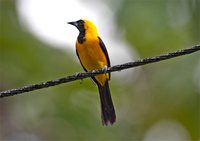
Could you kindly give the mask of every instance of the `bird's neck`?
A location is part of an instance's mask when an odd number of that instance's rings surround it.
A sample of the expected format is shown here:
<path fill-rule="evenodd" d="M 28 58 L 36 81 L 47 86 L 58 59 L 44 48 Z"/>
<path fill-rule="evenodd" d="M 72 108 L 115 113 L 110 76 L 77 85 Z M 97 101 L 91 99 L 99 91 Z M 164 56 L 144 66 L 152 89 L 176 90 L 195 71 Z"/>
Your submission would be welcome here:
<path fill-rule="evenodd" d="M 86 34 L 85 29 L 81 29 L 83 30 L 80 30 L 78 37 L 79 38 L 77 38 L 79 43 L 83 43 L 86 39 L 85 36 Z"/>
<path fill-rule="evenodd" d="M 86 27 L 84 28 L 78 31 L 80 31 L 80 32 L 78 36 L 78 42 L 81 43 L 82 43 L 88 39 L 93 38 L 99 37 L 98 36 L 98 32 L 96 28 L 94 27 L 92 27 L 88 28 Z"/>

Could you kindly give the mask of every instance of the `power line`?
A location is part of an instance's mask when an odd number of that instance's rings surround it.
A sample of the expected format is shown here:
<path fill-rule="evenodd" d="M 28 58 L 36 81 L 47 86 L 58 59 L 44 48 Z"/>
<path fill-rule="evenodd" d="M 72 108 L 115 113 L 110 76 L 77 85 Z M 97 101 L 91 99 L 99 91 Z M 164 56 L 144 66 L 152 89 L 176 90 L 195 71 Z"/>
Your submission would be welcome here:
<path fill-rule="evenodd" d="M 143 59 L 136 61 L 113 66 L 106 69 L 102 69 L 94 70 L 91 72 L 78 73 L 65 77 L 54 80 L 52 80 L 36 84 L 29 85 L 22 87 L 19 88 L 2 91 L 0 93 L 0 98 L 11 96 L 28 92 L 41 89 L 50 87 L 64 83 L 67 83 L 72 81 L 79 80 L 89 77 L 96 76 L 94 75 L 105 73 L 118 71 L 126 69 L 144 65 L 151 63 L 157 62 L 180 56 L 193 53 L 199 51 L 200 49 L 200 45 L 199 45 L 192 46 L 194 47 L 184 49 L 169 53 L 153 57 Z"/>

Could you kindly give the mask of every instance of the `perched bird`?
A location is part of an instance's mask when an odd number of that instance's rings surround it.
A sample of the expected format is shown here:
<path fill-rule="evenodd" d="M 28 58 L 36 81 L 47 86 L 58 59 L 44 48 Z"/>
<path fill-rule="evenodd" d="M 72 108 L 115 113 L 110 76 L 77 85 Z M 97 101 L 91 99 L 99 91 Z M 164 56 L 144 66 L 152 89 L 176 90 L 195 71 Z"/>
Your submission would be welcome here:
<path fill-rule="evenodd" d="M 96 27 L 91 21 L 87 20 L 80 20 L 73 22 L 69 22 L 67 23 L 73 25 L 79 30 L 79 34 L 77 38 L 76 45 L 76 53 L 84 70 L 87 72 L 97 69 L 101 69 L 105 68 L 110 67 L 110 62 L 107 50 L 101 38 L 99 37 L 98 32 Z M 112 101 L 108 82 L 110 78 L 110 73 L 105 73 L 107 74 L 100 74 L 90 78 L 95 82 L 95 83 L 98 87 L 99 93 L 100 94 L 101 110 L 102 124 L 104 125 L 113 124 L 116 120 L 115 110 Z"/>

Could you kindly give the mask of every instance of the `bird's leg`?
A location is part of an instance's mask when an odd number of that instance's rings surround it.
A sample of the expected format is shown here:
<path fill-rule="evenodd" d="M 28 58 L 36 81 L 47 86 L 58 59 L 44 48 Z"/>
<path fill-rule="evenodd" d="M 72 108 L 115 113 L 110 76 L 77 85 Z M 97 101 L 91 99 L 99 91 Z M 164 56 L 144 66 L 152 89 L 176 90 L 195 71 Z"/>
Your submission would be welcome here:
<path fill-rule="evenodd" d="M 76 72 L 75 75 L 75 77 L 78 77 L 79 73 L 80 72 Z M 83 82 L 83 79 L 80 79 L 80 84 L 84 83 Z"/>
<path fill-rule="evenodd" d="M 105 65 L 102 69 L 104 73 L 106 73 L 108 69 L 107 65 L 106 67 Z"/>

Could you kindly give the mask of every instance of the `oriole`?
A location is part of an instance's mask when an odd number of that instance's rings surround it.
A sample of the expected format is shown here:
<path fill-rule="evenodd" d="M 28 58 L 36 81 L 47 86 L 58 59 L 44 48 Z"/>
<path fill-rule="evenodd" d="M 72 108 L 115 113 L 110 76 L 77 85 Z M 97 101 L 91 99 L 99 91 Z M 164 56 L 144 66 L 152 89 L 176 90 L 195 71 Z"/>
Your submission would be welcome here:
<path fill-rule="evenodd" d="M 110 67 L 110 62 L 108 54 L 105 46 L 103 42 L 99 36 L 98 33 L 96 26 L 90 21 L 88 20 L 80 20 L 73 22 L 69 22 L 67 23 L 73 25 L 79 30 L 79 34 L 77 38 L 76 45 L 76 53 L 84 70 L 87 72 L 97 69 L 105 68 Z M 104 125 L 113 124 L 116 120 L 115 110 L 112 101 L 108 82 L 110 78 L 110 73 L 105 73 L 107 74 L 100 74 L 90 78 L 95 82 L 98 87 L 99 92 L 100 96 L 101 110 L 102 124 Z"/>

